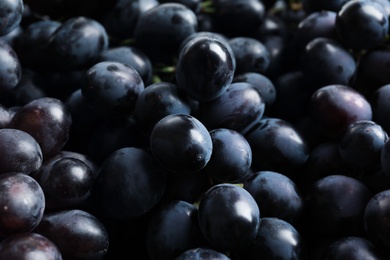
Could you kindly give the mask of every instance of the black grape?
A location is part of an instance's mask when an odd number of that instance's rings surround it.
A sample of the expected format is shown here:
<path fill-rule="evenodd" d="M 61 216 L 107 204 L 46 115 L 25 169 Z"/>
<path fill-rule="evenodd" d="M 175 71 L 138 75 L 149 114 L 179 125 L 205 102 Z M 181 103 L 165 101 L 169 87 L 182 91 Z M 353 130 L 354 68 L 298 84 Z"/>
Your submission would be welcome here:
<path fill-rule="evenodd" d="M 2 40 L 0 40 L 0 79 L 1 83 L 0 88 L 0 92 L 4 92 L 12 89 L 17 86 L 21 78 L 22 72 L 22 66 L 20 62 L 16 52 L 14 50 L 9 44 Z"/>
<path fill-rule="evenodd" d="M 195 260 L 204 260 L 208 259 L 219 260 L 230 260 L 230 259 L 228 255 L 214 249 L 206 247 L 199 247 L 195 248 L 189 249 L 184 252 L 175 258 L 175 260 L 186 260 L 190 259 Z"/>
<path fill-rule="evenodd" d="M 0 175 L 0 212 L 1 216 L 0 223 L 0 234 L 2 237 L 6 237 L 20 233 L 33 231 L 40 223 L 43 217 L 45 208 L 45 197 L 42 189 L 36 180 L 25 173 L 17 172 L 9 172 Z"/>
<path fill-rule="evenodd" d="M 23 0 L 5 0 L 7 1 L 2 1 L 0 5 L 0 25 L 1 23 L 0 30 L 0 35 L 2 36 L 6 35 L 14 30 L 14 29 L 20 25 L 23 16 L 24 8 L 24 4 Z"/>
<path fill-rule="evenodd" d="M 178 86 L 185 91 L 188 96 L 193 99 L 202 102 L 209 101 L 215 99 L 223 94 L 229 86 L 233 79 L 234 73 L 234 58 L 226 45 L 226 43 L 213 36 L 202 35 L 194 38 L 186 43 L 180 51 L 176 67 L 175 78 Z"/>
<path fill-rule="evenodd" d="M 212 246 L 218 250 L 231 250 L 246 247 L 254 241 L 258 231 L 261 222 L 260 217 L 260 210 L 255 200 L 249 192 L 243 188 L 232 184 L 222 183 L 213 186 L 204 193 L 199 202 L 198 215 L 199 225 L 202 233 Z"/>
<path fill-rule="evenodd" d="M 29 174 L 38 170 L 41 166 L 43 162 L 43 156 L 41 148 L 37 141 L 31 135 L 24 131 L 16 129 L 9 128 L 0 129 L 0 174 L 8 172 L 21 172 Z"/>
<path fill-rule="evenodd" d="M 199 171 L 206 166 L 211 157 L 213 149 L 212 139 L 208 130 L 197 118 L 188 114 L 172 114 L 164 117 L 156 123 L 151 133 L 150 140 L 150 149 L 157 162 L 163 167 L 169 171 L 178 174 L 191 174 Z"/>
<path fill-rule="evenodd" d="M 387 84 L 380 87 L 370 96 L 369 101 L 371 105 L 373 114 L 372 119 L 377 123 L 388 133 L 390 133 L 390 121 L 387 116 L 390 111 L 390 104 L 388 101 L 390 98 L 390 84 Z"/>

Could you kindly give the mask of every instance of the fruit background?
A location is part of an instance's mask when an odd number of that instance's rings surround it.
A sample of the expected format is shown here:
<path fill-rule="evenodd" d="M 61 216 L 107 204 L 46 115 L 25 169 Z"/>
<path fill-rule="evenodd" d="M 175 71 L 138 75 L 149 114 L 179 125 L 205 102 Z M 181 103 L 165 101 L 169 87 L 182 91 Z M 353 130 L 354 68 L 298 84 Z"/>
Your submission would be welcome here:
<path fill-rule="evenodd" d="M 70 0 L 0 0 L 0 259 L 143 259 L 147 260 L 222 259 L 242 260 L 261 259 L 311 260 L 338 259 L 390 259 L 390 141 L 390 53 L 389 32 L 390 2 L 386 0 Z"/>

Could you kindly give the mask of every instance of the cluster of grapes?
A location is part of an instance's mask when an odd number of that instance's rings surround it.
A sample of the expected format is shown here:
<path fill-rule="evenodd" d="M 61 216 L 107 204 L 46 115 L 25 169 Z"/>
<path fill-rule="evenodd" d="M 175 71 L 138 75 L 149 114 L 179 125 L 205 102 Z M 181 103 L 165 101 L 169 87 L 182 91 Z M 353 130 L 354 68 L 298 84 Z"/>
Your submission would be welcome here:
<path fill-rule="evenodd" d="M 144 260 L 225 259 L 240 260 L 263 259 L 315 260 L 334 259 L 389 259 L 390 233 L 390 75 L 390 2 L 386 0 L 184 0 L 0 0 L 0 259 L 117 259 L 137 257 Z"/>

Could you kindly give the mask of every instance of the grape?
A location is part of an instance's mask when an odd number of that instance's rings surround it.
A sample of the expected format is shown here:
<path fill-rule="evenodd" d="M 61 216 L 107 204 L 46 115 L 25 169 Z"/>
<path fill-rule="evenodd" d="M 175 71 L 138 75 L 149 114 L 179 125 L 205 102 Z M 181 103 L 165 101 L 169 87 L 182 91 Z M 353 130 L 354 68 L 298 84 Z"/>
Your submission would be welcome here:
<path fill-rule="evenodd" d="M 3 0 L 0 4 L 0 25 L 1 23 L 0 30 L 0 35 L 2 36 L 6 35 L 14 30 L 21 23 L 22 17 L 24 10 L 24 4 L 22 0 Z"/>
<path fill-rule="evenodd" d="M 201 232 L 198 223 L 197 217 L 198 209 L 190 203 L 178 200 L 172 200 L 160 206 L 157 210 L 153 212 L 149 220 L 146 235 L 146 243 L 149 255 L 151 259 L 173 259 L 185 251 L 194 248 L 206 245 L 206 241 Z"/>
<path fill-rule="evenodd" d="M 374 1 L 358 0 L 352 0 L 345 3 L 339 11 L 338 11 L 336 19 L 336 29 L 339 39 L 349 47 L 358 50 L 370 49 L 381 45 L 385 40 L 389 30 L 389 22 L 388 13 L 380 6 L 376 5 Z"/>
<path fill-rule="evenodd" d="M 45 213 L 41 221 L 34 231 L 39 234 L 46 237 L 56 245 L 60 251 L 64 259 L 101 259 L 106 255 L 109 245 L 109 239 L 107 231 L 102 222 L 95 216 L 85 211 L 76 209 L 57 211 L 49 213 Z"/>
<path fill-rule="evenodd" d="M 17 111 L 10 122 L 11 127 L 17 129 L 27 132 L 37 141 L 41 148 L 44 159 L 49 157 L 60 151 L 66 143 L 69 137 L 69 134 L 72 122 L 71 114 L 66 106 L 62 101 L 55 98 L 47 97 L 36 99 L 26 104 Z"/>
<path fill-rule="evenodd" d="M 63 259 L 60 251 L 56 245 L 50 240 L 44 236 L 37 233 L 32 232 L 30 233 L 19 233 L 8 237 L 0 242 L 0 259 L 42 259 L 61 260 Z"/>
<path fill-rule="evenodd" d="M 50 38 L 49 49 L 49 54 L 53 56 L 52 59 L 55 66 L 59 69 L 64 70 L 83 69 L 91 65 L 91 64 L 100 52 L 108 48 L 108 35 L 105 29 L 101 24 L 101 23 L 93 19 L 81 16 L 75 16 L 77 17 L 72 17 L 63 22 L 55 32 L 54 31 Z"/>
<path fill-rule="evenodd" d="M 302 0 L 303 9 L 308 13 L 310 14 L 310 13 L 323 10 L 327 10 L 331 11 L 338 12 L 346 2 L 351 1 L 349 0 L 334 0 L 330 1 L 324 0 Z"/>
<path fill-rule="evenodd" d="M 232 57 L 226 43 L 213 36 L 199 36 L 187 42 L 180 51 L 177 62 L 175 76 L 178 87 L 184 90 L 187 95 L 191 98 L 201 102 L 209 101 L 215 99 L 223 94 L 229 86 L 233 79 L 234 73 L 234 65 L 233 61 L 234 57 Z"/>
<path fill-rule="evenodd" d="M 8 128 L 0 129 L 0 174 L 11 172 L 21 172 L 29 174 L 38 170 L 41 166 L 43 162 L 43 156 L 41 148 L 37 141 L 29 134 L 24 131 L 16 129 Z"/>
<path fill-rule="evenodd" d="M 232 184 L 222 183 L 213 186 L 204 193 L 199 202 L 198 215 L 199 226 L 206 239 L 218 250 L 231 250 L 241 248 L 247 246 L 253 242 L 257 234 L 261 222 L 260 217 L 260 210 L 255 200 L 250 193 L 243 188 Z"/>
<path fill-rule="evenodd" d="M 266 109 L 264 100 L 261 94 L 254 86 L 249 83 L 243 82 L 236 82 L 231 84 L 223 94 L 214 100 L 199 103 L 198 108 L 198 119 L 210 130 L 218 128 L 227 128 L 238 132 L 244 135 L 261 120 Z"/>
<path fill-rule="evenodd" d="M 144 51 L 152 61 L 167 63 L 177 54 L 179 46 L 184 39 L 197 31 L 198 24 L 195 13 L 185 5 L 177 3 L 160 3 L 146 11 L 139 18 L 136 25 L 134 33 L 134 38 L 137 47 Z"/>
<path fill-rule="evenodd" d="M 172 114 L 164 117 L 156 123 L 151 133 L 150 140 L 150 150 L 157 162 L 163 167 L 169 171 L 178 174 L 192 174 L 197 172 L 204 168 L 209 161 L 211 157 L 213 149 L 212 139 L 208 130 L 197 118 L 188 114 Z"/>
<path fill-rule="evenodd" d="M 390 107 L 388 101 L 390 97 L 390 84 L 387 84 L 380 87 L 370 96 L 369 101 L 371 105 L 373 114 L 372 119 L 377 123 L 388 133 L 390 132 L 390 122 L 387 116 L 389 110 L 390 112 Z"/>
<path fill-rule="evenodd" d="M 261 211 L 263 218 L 268 217 L 276 217 L 288 222 L 294 226 L 300 219 L 303 213 L 304 205 L 304 198 L 302 193 L 293 180 L 286 176 L 277 172 L 267 171 L 260 171 L 254 173 L 243 181 L 243 188 L 247 190 L 255 199 Z"/>
<path fill-rule="evenodd" d="M 151 154 L 142 148 L 128 147 L 124 147 L 111 153 L 109 157 L 105 159 L 99 168 L 96 182 L 94 186 L 94 192 L 102 215 L 115 220 L 125 220 L 140 217 L 150 211 L 161 199 L 166 186 L 166 172 L 157 163 Z"/>
<path fill-rule="evenodd" d="M 22 67 L 18 57 L 16 53 L 12 47 L 4 41 L 0 40 L 0 83 L 1 81 L 0 88 L 0 92 L 4 92 L 12 89 L 17 86 L 21 78 L 22 72 Z"/>
<path fill-rule="evenodd" d="M 217 182 L 236 182 L 241 180 L 246 175 L 250 168 L 252 163 L 252 151 L 250 145 L 243 135 L 233 130 L 225 128 L 218 128 L 212 130 L 209 132 L 213 143 L 213 151 L 210 160 L 202 170 L 202 173 L 207 175 Z"/>
<path fill-rule="evenodd" d="M 20 233 L 33 231 L 40 223 L 43 217 L 45 208 L 45 199 L 43 191 L 37 181 L 25 173 L 17 172 L 9 172 L 0 175 L 0 211 L 1 215 L 0 224 L 0 236 L 7 237 Z"/>
<path fill-rule="evenodd" d="M 361 235 L 364 229 L 363 221 L 363 217 L 366 205 L 371 198 L 372 194 L 366 185 L 354 178 L 343 175 L 338 175 L 334 174 L 322 178 L 313 183 L 306 193 L 306 216 L 312 229 L 324 234 L 339 237 L 346 236 Z"/>
<path fill-rule="evenodd" d="M 337 239 L 330 244 L 325 250 L 322 256 L 324 260 L 337 259 L 361 259 L 365 258 L 378 259 L 384 259 L 384 257 L 378 248 L 369 240 L 363 237 L 359 237 L 349 236 L 350 237 L 345 237 Z"/>
<path fill-rule="evenodd" d="M 340 138 L 350 124 L 359 120 L 372 120 L 372 109 L 370 104 L 366 98 L 359 92 L 351 87 L 343 85 L 339 85 L 330 85 L 322 87 L 313 93 L 309 102 L 309 110 L 310 116 L 319 130 L 321 132 L 329 138 Z"/>
<path fill-rule="evenodd" d="M 294 226 L 283 220 L 273 217 L 262 217 L 256 238 L 251 244 L 238 250 L 238 255 L 239 259 L 245 259 L 249 260 L 260 259 L 270 259 L 268 260 L 277 259 L 306 259 L 306 245 L 300 234 Z"/>

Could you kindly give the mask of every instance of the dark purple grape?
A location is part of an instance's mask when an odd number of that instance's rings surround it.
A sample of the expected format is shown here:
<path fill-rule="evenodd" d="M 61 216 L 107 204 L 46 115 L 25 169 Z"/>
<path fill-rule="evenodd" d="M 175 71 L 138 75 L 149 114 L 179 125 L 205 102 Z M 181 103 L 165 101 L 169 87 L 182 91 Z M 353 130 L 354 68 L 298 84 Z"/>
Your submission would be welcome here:
<path fill-rule="evenodd" d="M 140 93 L 135 104 L 133 115 L 137 123 L 143 131 L 146 136 L 149 136 L 153 128 L 158 121 L 164 117 L 171 114 L 191 114 L 192 110 L 188 98 L 183 91 L 174 84 L 169 82 L 157 82 L 150 85 Z"/>
<path fill-rule="evenodd" d="M 197 14 L 201 11 L 202 5 L 201 7 L 202 0 L 159 0 L 160 3 L 177 3 L 182 4 L 189 8 L 190 9 L 196 14 Z"/>
<path fill-rule="evenodd" d="M 238 132 L 244 135 L 256 124 L 262 119 L 266 108 L 264 100 L 260 93 L 252 84 L 244 82 L 236 82 L 231 84 L 223 94 L 216 99 L 206 102 L 201 102 L 198 106 L 198 116 L 202 123 L 210 130 L 218 128 L 227 128 Z"/>
<path fill-rule="evenodd" d="M 194 12 L 183 4 L 175 3 L 160 3 L 149 9 L 140 16 L 136 25 L 134 33 L 134 38 L 137 47 L 144 51 L 153 62 L 163 62 L 165 63 L 178 55 L 178 49 L 182 41 L 187 37 L 197 31 L 197 20 Z"/>
<path fill-rule="evenodd" d="M 246 175 L 250 168 L 252 163 L 252 150 L 246 138 L 238 132 L 227 128 L 219 128 L 209 131 L 213 144 L 213 151 L 210 160 L 201 172 L 207 175 L 216 182 L 228 182 L 232 183 L 241 180 Z"/>
<path fill-rule="evenodd" d="M 350 0 L 352 1 L 347 1 L 337 13 L 336 24 L 335 24 L 338 37 L 346 46 L 355 50 L 364 50 L 373 48 L 378 46 L 385 42 L 389 29 L 389 18 L 388 13 L 384 10 L 382 6 L 378 6 L 374 1 L 360 0 Z"/>
<path fill-rule="evenodd" d="M 22 72 L 22 67 L 20 63 L 19 59 L 13 48 L 8 44 L 4 41 L 0 41 L 0 92 L 2 92 L 10 90 L 17 86 L 21 78 Z"/>
<path fill-rule="evenodd" d="M 254 173 L 243 181 L 243 187 L 253 196 L 261 210 L 262 217 L 276 217 L 286 221 L 293 225 L 295 225 L 300 219 L 303 213 L 304 205 L 304 197 L 294 181 L 285 175 L 276 172 L 268 171 L 260 171 Z"/>
<path fill-rule="evenodd" d="M 87 68 L 92 64 L 100 52 L 108 48 L 108 35 L 104 27 L 97 21 L 91 18 L 80 16 L 76 16 L 65 20 L 53 34 L 50 39 L 49 53 L 52 55 L 52 59 L 55 66 L 59 69 L 70 70 Z"/>
<path fill-rule="evenodd" d="M 275 86 L 272 80 L 266 76 L 257 72 L 247 72 L 240 74 L 236 74 L 233 79 L 232 83 L 240 82 L 244 82 L 252 84 L 260 93 L 264 101 L 267 111 L 271 108 L 275 101 L 277 96 L 277 94 Z"/>
<path fill-rule="evenodd" d="M 227 254 L 225 254 L 214 249 L 206 247 L 197 247 L 199 248 L 195 248 L 189 249 L 182 253 L 174 259 L 177 260 L 190 260 L 188 259 L 195 260 L 230 260 L 230 259 Z"/>
<path fill-rule="evenodd" d="M 150 140 L 150 149 L 157 162 L 166 169 L 171 172 L 179 174 L 191 174 L 199 171 L 206 166 L 211 157 L 213 149 L 212 139 L 206 127 L 196 118 L 188 114 L 173 114 L 164 117 L 156 123 L 151 133 Z"/>
<path fill-rule="evenodd" d="M 43 161 L 43 157 L 41 148 L 37 141 L 29 134 L 24 131 L 16 129 L 8 128 L 0 129 L 0 174 L 11 172 L 20 172 L 24 173 L 29 174 L 38 170 L 41 166 Z"/>
<path fill-rule="evenodd" d="M 140 75 L 135 68 L 131 67 L 120 62 L 112 61 L 103 61 L 94 65 L 87 70 L 87 85 L 81 87 L 83 96 L 88 104 L 101 115 L 105 117 L 121 117 L 130 115 L 133 111 L 136 102 L 139 95 L 144 89 L 144 83 Z"/>
<path fill-rule="evenodd" d="M 160 2 L 156 0 L 117 0 L 112 8 L 104 13 L 102 19 L 102 25 L 106 28 L 107 32 L 111 37 L 110 42 L 123 40 L 128 39 L 134 36 L 135 27 L 141 15 L 153 7 L 157 6 Z"/>
<path fill-rule="evenodd" d="M 0 235 L 6 237 L 20 233 L 33 231 L 38 226 L 43 217 L 45 208 L 45 199 L 43 191 L 37 181 L 25 173 L 17 172 L 9 172 L 0 175 Z"/>
<path fill-rule="evenodd" d="M 377 123 L 388 133 L 390 132 L 390 118 L 389 120 L 388 114 L 390 111 L 390 84 L 387 84 L 380 87 L 370 96 L 369 101 L 371 105 L 372 109 L 373 116 L 372 117 L 373 121 Z"/>
<path fill-rule="evenodd" d="M 241 248 L 237 253 L 239 259 L 251 260 L 260 259 L 272 260 L 275 259 L 287 259 L 302 260 L 307 259 L 307 251 L 306 244 L 303 238 L 295 227 L 286 221 L 273 217 L 262 217 L 261 219 L 259 228 L 256 237 L 252 243 L 246 247 Z"/>
<path fill-rule="evenodd" d="M 289 176 L 304 166 L 309 156 L 309 148 L 305 140 L 293 125 L 285 120 L 277 118 L 264 118 L 248 132 L 245 136 L 251 146 L 252 152 L 252 166 L 257 171 L 264 170 L 275 171 Z"/>
<path fill-rule="evenodd" d="M 235 75 L 247 72 L 265 73 L 269 67 L 271 57 L 269 51 L 264 44 L 260 41 L 256 39 L 249 37 L 244 37 L 234 37 L 229 39 L 228 42 L 233 51 L 236 63 Z"/>
<path fill-rule="evenodd" d="M 375 194 L 369 201 L 366 206 L 364 212 L 364 227 L 368 237 L 372 240 L 374 244 L 381 248 L 387 248 L 390 244 L 390 237 L 389 233 L 390 227 L 390 222 L 388 217 L 390 213 L 390 190 L 385 190 Z"/>
<path fill-rule="evenodd" d="M 307 226 L 321 234 L 325 234 L 337 237 L 359 235 L 364 231 L 363 218 L 365 208 L 372 195 L 367 186 L 357 179 L 343 175 L 330 175 L 320 179 L 313 183 L 307 192 L 305 204 L 306 208 Z"/>
<path fill-rule="evenodd" d="M 352 123 L 359 120 L 372 120 L 372 109 L 370 104 L 366 98 L 359 92 L 351 87 L 343 85 L 339 85 L 329 85 L 320 88 L 313 93 L 309 105 L 309 110 L 310 116 L 321 133 L 330 138 L 339 138 L 345 131 L 348 126 Z"/>
<path fill-rule="evenodd" d="M 161 205 L 160 205 L 158 209 L 152 213 L 149 220 L 146 233 L 146 242 L 148 253 L 151 259 L 166 260 L 174 259 L 186 250 L 206 245 L 207 243 L 200 230 L 198 222 L 198 209 L 194 205 L 184 201 L 174 200 Z"/>
<path fill-rule="evenodd" d="M 323 37 L 317 37 L 310 41 L 306 46 L 301 57 L 301 69 L 304 75 L 305 80 L 306 80 L 311 88 L 315 90 L 324 86 L 337 84 L 344 85 L 349 85 L 351 82 L 355 73 L 357 65 L 355 60 L 351 53 L 343 46 L 338 41 Z"/>
<path fill-rule="evenodd" d="M 56 245 L 50 240 L 44 236 L 37 233 L 31 232 L 27 233 L 19 233 L 8 237 L 0 242 L 0 259 L 32 259 L 37 258 L 51 260 L 63 260 L 61 253 Z"/>
<path fill-rule="evenodd" d="M 367 120 L 360 120 L 350 124 L 345 131 L 339 143 L 339 152 L 342 159 L 352 168 L 360 170 L 365 170 L 380 165 L 381 155 L 381 151 L 388 139 L 388 136 L 381 126 L 373 121 Z"/>
<path fill-rule="evenodd" d="M 70 157 L 65 157 L 52 161 L 50 164 L 46 165 L 40 174 L 38 181 L 45 195 L 46 206 L 46 210 L 53 210 L 73 208 L 77 207 L 90 198 L 95 180 L 95 174 L 89 166 L 81 160 Z"/>
<path fill-rule="evenodd" d="M 175 77 L 178 87 L 184 90 L 189 97 L 200 102 L 209 101 L 215 99 L 223 94 L 232 82 L 234 74 L 234 58 L 226 45 L 226 43 L 213 36 L 201 36 L 195 37 L 184 45 L 180 51 L 176 67 Z"/>
<path fill-rule="evenodd" d="M 213 0 L 212 3 L 214 8 L 213 17 L 217 31 L 226 35 L 229 37 L 244 36 L 248 36 L 256 29 L 260 26 L 264 19 L 266 13 L 266 9 L 262 1 L 258 0 Z"/>
<path fill-rule="evenodd" d="M 50 20 L 39 20 L 30 24 L 27 28 L 24 29 L 20 36 L 16 39 L 16 43 L 14 48 L 18 56 L 23 68 L 28 68 L 36 70 L 53 70 L 49 58 L 48 47 L 50 38 L 55 31 L 61 26 L 61 22 L 48 19 Z"/>
<path fill-rule="evenodd" d="M 219 250 L 233 250 L 247 246 L 255 240 L 261 222 L 260 217 L 260 210 L 255 200 L 249 192 L 243 188 L 232 184 L 222 183 L 213 186 L 204 193 L 199 202 L 198 215 L 199 225 L 203 234 L 213 247 Z"/>
<path fill-rule="evenodd" d="M 344 237 L 343 238 L 335 239 L 325 250 L 322 256 L 322 260 L 330 260 L 353 259 L 367 259 L 380 260 L 384 259 L 384 257 L 377 246 L 375 245 L 369 240 L 363 237 L 352 236 Z"/>
<path fill-rule="evenodd" d="M 94 191 L 100 211 L 106 216 L 111 219 L 118 220 L 125 220 L 140 217 L 150 211 L 162 198 L 166 185 L 166 173 L 149 153 L 143 149 L 132 147 L 125 147 L 115 151 L 107 158 L 103 162 L 98 171 L 98 176 L 94 187 Z"/>
<path fill-rule="evenodd" d="M 302 0 L 302 4 L 303 8 L 308 14 L 319 11 L 326 10 L 337 12 L 341 9 L 344 4 L 351 0 L 330 0 L 332 1 L 326 0 Z"/>
<path fill-rule="evenodd" d="M 96 59 L 96 63 L 104 61 L 115 61 L 120 62 L 134 68 L 138 72 L 141 77 L 146 87 L 152 83 L 153 69 L 152 64 L 148 56 L 140 49 L 135 47 L 129 46 L 119 46 L 117 47 L 112 47 L 101 52 Z"/>
<path fill-rule="evenodd" d="M 1 1 L 0 8 L 0 36 L 2 36 L 6 35 L 14 30 L 21 22 L 24 10 L 24 4 L 23 0 L 3 0 L 5 1 Z"/>
<path fill-rule="evenodd" d="M 48 158 L 58 152 L 66 143 L 68 139 L 72 122 L 71 115 L 66 105 L 61 101 L 55 98 L 47 97 L 36 99 L 26 104 L 17 111 L 10 122 L 11 127 L 17 129 L 27 132 L 33 137 L 34 137 L 41 147 L 43 158 Z"/>
<path fill-rule="evenodd" d="M 66 259 L 102 259 L 107 253 L 109 245 L 109 237 L 106 229 L 102 222 L 95 216 L 85 211 L 76 209 L 71 209 L 69 210 L 57 211 L 49 213 L 45 213 L 40 223 L 34 231 L 35 232 L 46 237 L 56 245 L 60 251 L 63 258 Z"/>

